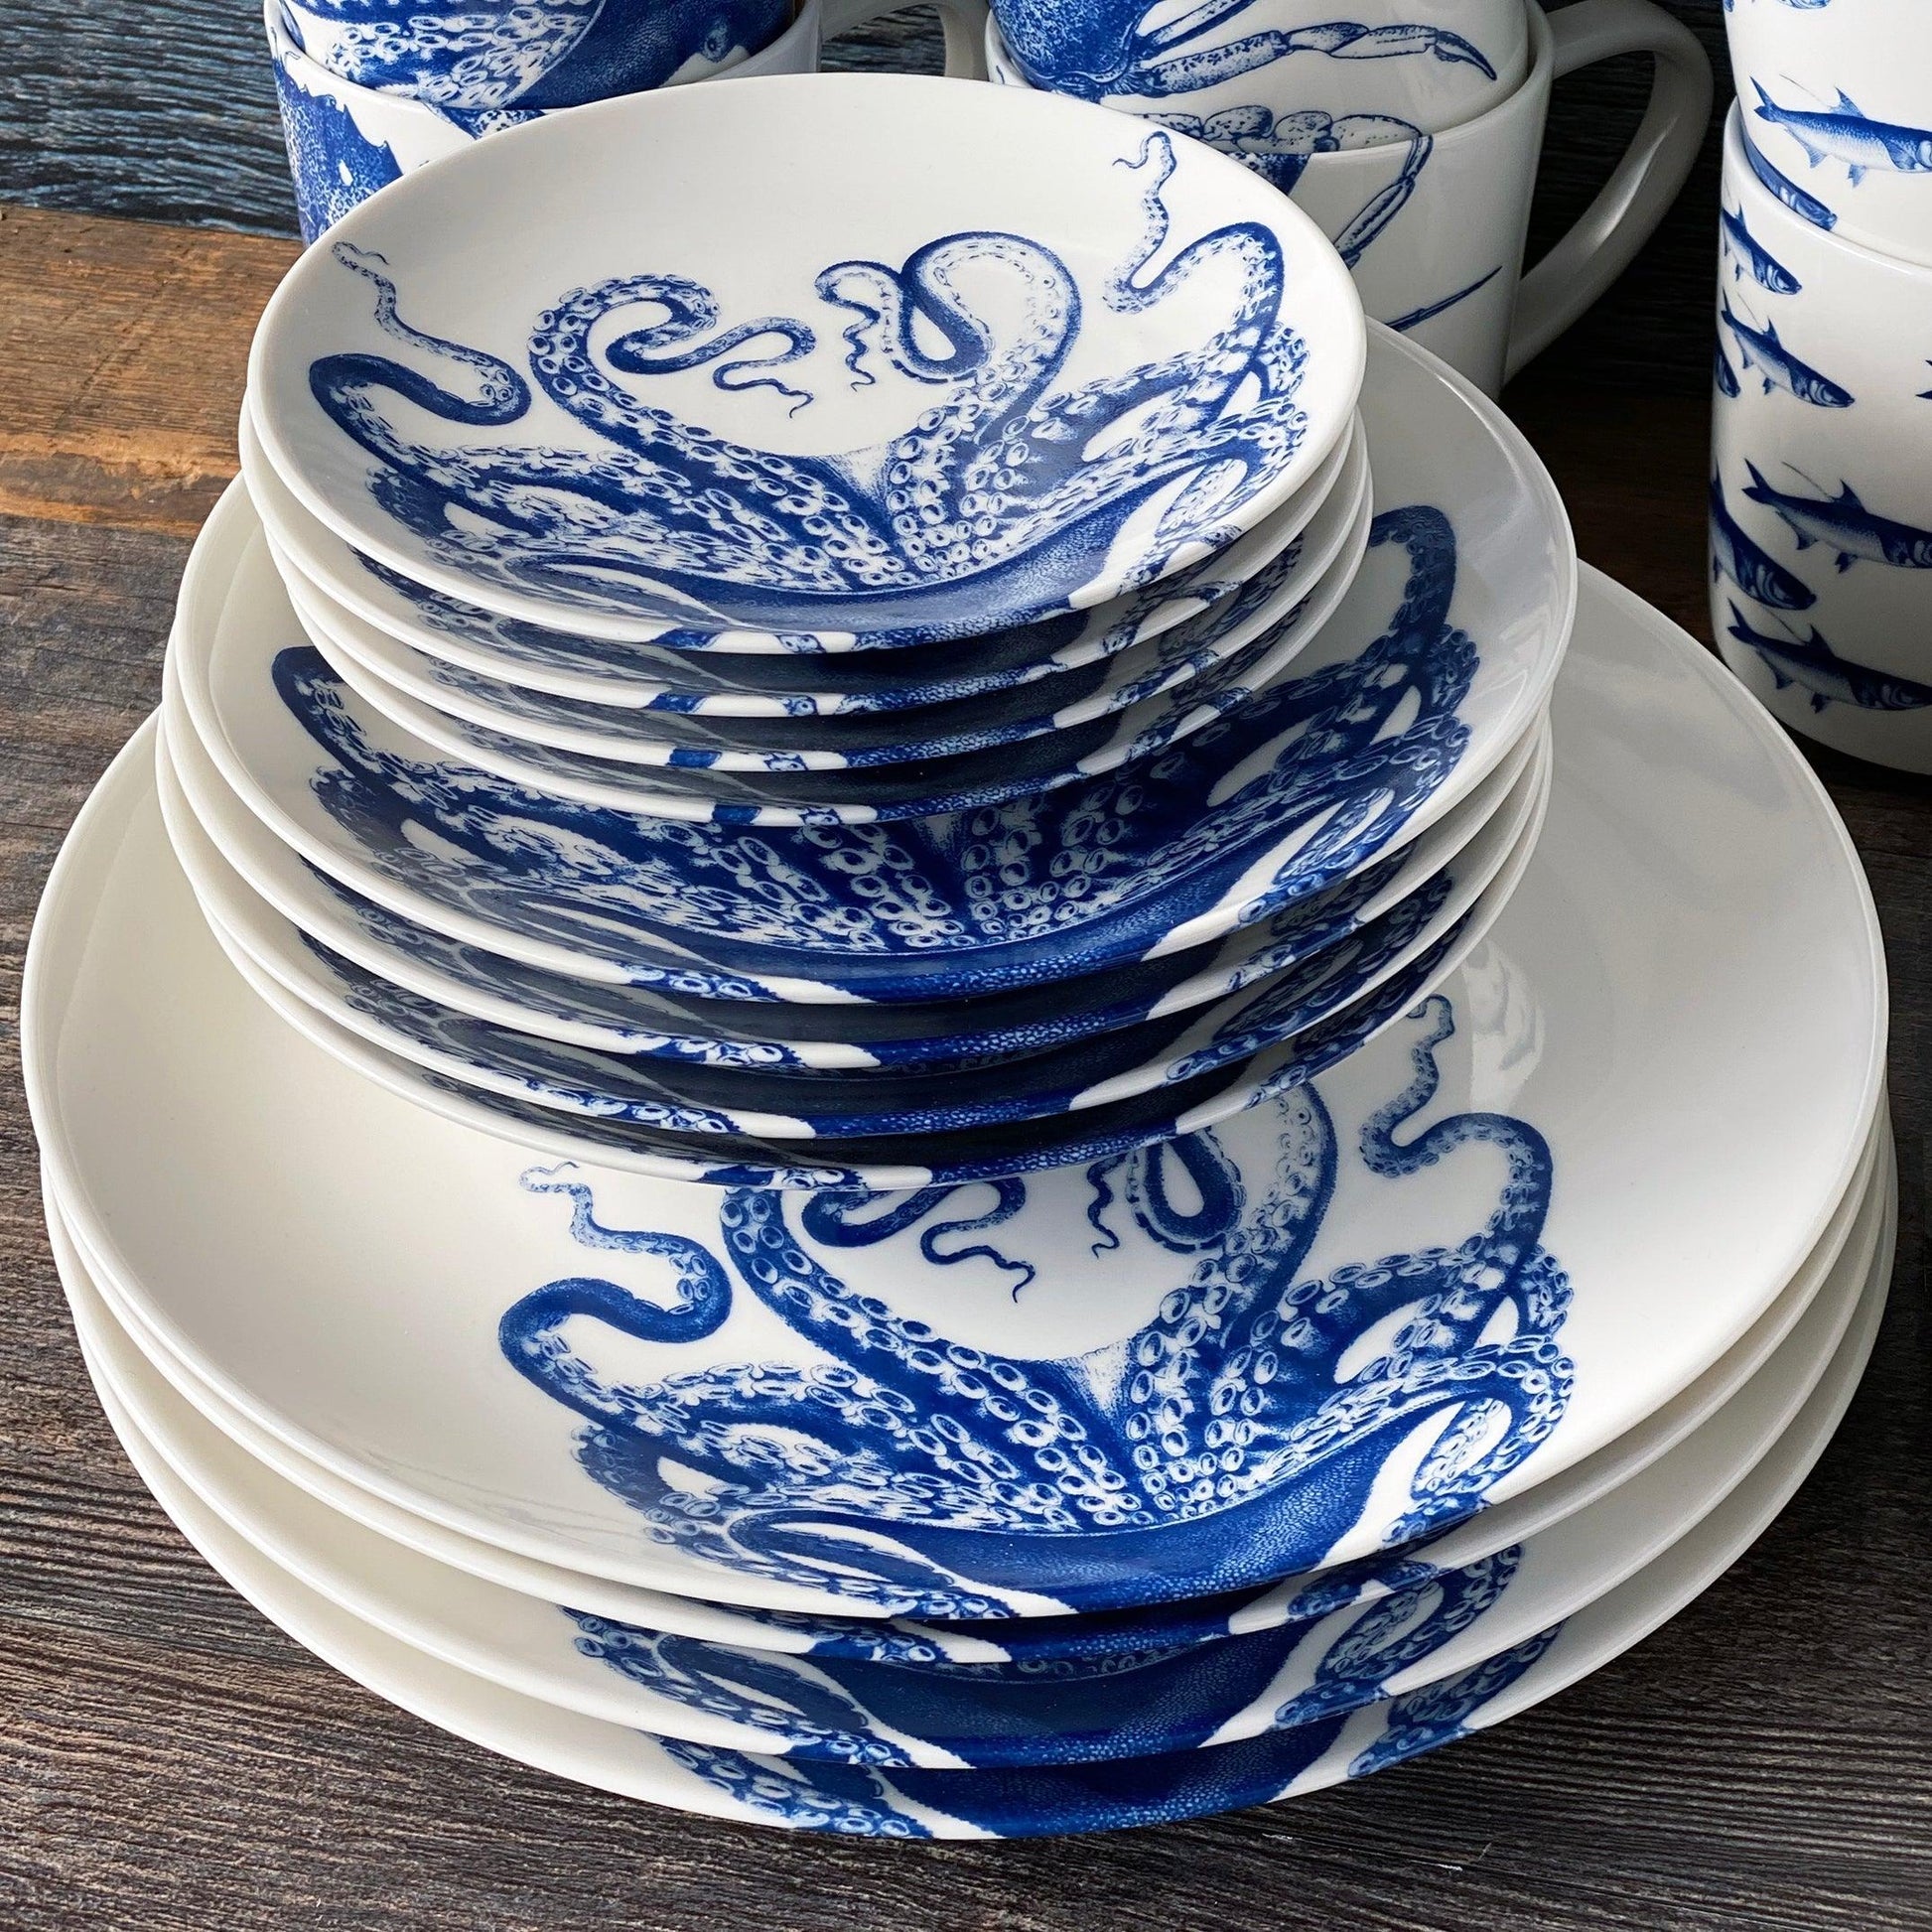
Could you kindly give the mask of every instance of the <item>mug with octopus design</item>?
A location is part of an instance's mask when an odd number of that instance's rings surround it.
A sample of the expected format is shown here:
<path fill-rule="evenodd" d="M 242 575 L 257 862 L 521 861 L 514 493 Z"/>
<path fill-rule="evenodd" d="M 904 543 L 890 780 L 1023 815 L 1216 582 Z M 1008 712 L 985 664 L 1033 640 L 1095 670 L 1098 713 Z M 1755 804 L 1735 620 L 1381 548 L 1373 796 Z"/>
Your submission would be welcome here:
<path fill-rule="evenodd" d="M 1006 50 L 1031 84 L 1143 114 L 1182 113 L 1198 118 L 1264 110 L 1273 118 L 1318 112 L 1339 119 L 1379 119 L 1391 141 L 1441 131 L 1480 114 L 1520 86 L 1531 65 L 1530 39 L 1520 0 L 991 0 Z"/>

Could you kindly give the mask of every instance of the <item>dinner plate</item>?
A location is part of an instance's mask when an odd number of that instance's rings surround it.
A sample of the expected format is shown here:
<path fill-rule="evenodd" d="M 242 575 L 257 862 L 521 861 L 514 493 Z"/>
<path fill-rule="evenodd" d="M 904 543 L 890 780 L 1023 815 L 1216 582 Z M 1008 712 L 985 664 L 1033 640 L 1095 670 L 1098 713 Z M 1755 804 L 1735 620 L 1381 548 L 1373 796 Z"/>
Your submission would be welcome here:
<path fill-rule="evenodd" d="M 1359 421 L 1291 499 L 1225 549 L 1163 581 L 1086 611 L 909 649 L 817 655 L 802 649 L 756 650 L 740 633 L 678 632 L 654 642 L 626 642 L 533 625 L 431 591 L 357 553 L 303 509 L 267 463 L 245 402 L 239 425 L 240 469 L 280 563 L 335 611 L 449 664 L 530 689 L 605 705 L 765 718 L 902 710 L 988 694 L 1078 671 L 1095 677 L 1106 660 L 1227 603 L 1292 547 L 1327 504 L 1362 428 Z"/>
<path fill-rule="evenodd" d="M 105 1374 L 95 1383 L 104 1408 L 141 1477 L 199 1552 L 269 1619 L 351 1679 L 434 1725 L 537 1769 L 675 1809 L 788 1829 L 905 1838 L 983 1838 L 1120 1829 L 1282 1800 L 1370 1773 L 1505 1721 L 1604 1665 L 1674 1615 L 1723 1575 L 1778 1515 L 1828 1443 L 1858 1378 L 1835 1378 L 1836 1407 L 1813 1408 L 1702 1523 L 1631 1577 L 1565 1621 L 1463 1672 L 1346 1713 L 1208 1749 L 1091 1764 L 987 1771 L 833 1765 L 652 1737 L 633 1728 L 571 1713 L 429 1656 L 343 1609 L 256 1549 L 196 1495 L 139 1432 Z"/>
<path fill-rule="evenodd" d="M 1504 1501 L 1599 1449 L 1696 1380 L 1763 1315 L 1819 1239 L 1853 1177 L 1877 1103 L 1885 1038 L 1882 962 L 1867 890 L 1841 824 L 1805 763 L 1721 667 L 1643 604 L 1597 579 L 1554 712 L 1559 771 L 1567 772 L 1526 882 L 1492 936 L 1434 1001 L 1323 1076 L 1183 1143 L 996 1189 L 896 1199 L 681 1186 L 578 1167 L 560 1173 L 390 1096 L 328 1059 L 253 1002 L 165 872 L 144 740 L 88 808 L 53 879 L 31 955 L 23 1022 L 26 1082 L 59 1194 L 115 1286 L 229 1402 L 348 1479 L 483 1541 L 615 1580 L 784 1609 L 969 1615 L 1097 1609 L 1231 1589 L 1367 1556 Z M 943 1401 L 943 1437 L 912 1432 Z"/>
<path fill-rule="evenodd" d="M 1364 321 L 1352 280 L 1312 221 L 1238 164 L 1171 133 L 1076 102 L 905 76 L 809 74 L 745 79 L 728 96 L 665 88 L 544 118 L 466 148 L 353 208 L 285 276 L 257 326 L 247 375 L 266 457 L 310 512 L 360 549 L 429 587 L 507 614 L 621 638 L 685 629 L 809 633 L 819 647 L 955 637 L 1088 608 L 1215 552 L 1289 498 L 1347 432 L 1362 381 Z"/>
<path fill-rule="evenodd" d="M 433 739 L 460 757 L 506 739 L 581 758 L 639 765 L 757 773 L 861 770 L 981 754 L 1061 731 L 1095 739 L 1105 720 L 1124 713 L 1148 724 L 1156 700 L 1177 705 L 1223 667 L 1241 662 L 1250 683 L 1266 682 L 1313 637 L 1344 595 L 1366 549 L 1373 499 L 1364 438 L 1356 439 L 1356 461 L 1306 532 L 1233 595 L 1159 635 L 1093 665 L 1093 670 L 914 711 L 748 719 L 605 705 L 524 689 L 430 656 L 329 605 L 269 543 L 297 616 L 313 641 L 345 674 L 360 671 L 374 703 L 391 690 L 414 706 L 404 723 L 426 711 L 483 734 Z"/>
<path fill-rule="evenodd" d="M 1833 1281 L 1867 1270 L 1878 1252 L 1890 1160 L 1888 1126 L 1881 1109 L 1854 1182 L 1814 1251 L 1754 1326 L 1696 1382 L 1610 1443 L 1562 1473 L 1466 1519 L 1429 1541 L 1247 1591 L 1114 1613 L 965 1622 L 758 1610 L 632 1587 L 551 1565 L 465 1536 L 345 1480 L 251 1421 L 197 1375 L 114 1290 L 69 1226 L 51 1185 L 46 1190 L 50 1235 L 180 1396 L 250 1456 L 332 1510 L 385 1538 L 472 1576 L 554 1605 L 562 1601 L 614 1621 L 759 1650 L 850 1658 L 929 1669 L 1007 1663 L 1052 1664 L 1139 1655 L 1319 1617 L 1424 1579 L 1438 1568 L 1464 1568 L 1542 1533 L 1634 1479 L 1709 1420 L 1763 1368 Z"/>
<path fill-rule="evenodd" d="M 1535 814 L 1493 878 L 1479 884 L 1445 872 L 1377 919 L 1333 940 L 1302 964 L 1271 974 L 1199 1012 L 1165 1016 L 1024 1055 L 999 1054 L 875 1073 L 734 1066 L 621 1054 L 545 1038 L 470 1016 L 399 986 L 303 936 L 259 901 L 238 907 L 197 895 L 217 938 L 246 977 L 263 975 L 299 1006 L 277 1006 L 306 1031 L 313 1017 L 333 1024 L 315 1035 L 335 1051 L 338 1030 L 460 1085 L 526 1101 L 557 1114 L 675 1130 L 776 1140 L 954 1135 L 985 1127 L 1084 1112 L 1239 1065 L 1327 1022 L 1427 954 L 1444 977 L 1479 942 L 1505 908 L 1534 851 L 1542 813 Z M 1432 983 L 1414 983 L 1406 997 L 1425 998 Z"/>
<path fill-rule="evenodd" d="M 1466 800 L 1406 850 L 1221 943 L 1102 976 L 935 1006 L 830 1006 L 719 1000 L 660 987 L 619 987 L 565 978 L 462 944 L 401 918 L 305 865 L 235 799 L 195 740 L 164 741 L 157 759 L 161 800 L 172 842 L 198 894 L 256 953 L 287 945 L 289 931 L 307 934 L 370 972 L 480 1019 L 600 1050 L 730 1065 L 846 1068 L 920 1065 L 939 1058 L 1028 1052 L 1194 1008 L 1311 957 L 1399 904 L 1444 871 L 1478 891 L 1493 878 L 1547 793 L 1550 767 L 1546 730 L 1531 734 Z M 278 930 L 249 908 L 258 903 L 281 915 Z"/>
<path fill-rule="evenodd" d="M 1277 691 L 1142 764 L 999 809 L 883 826 L 702 826 L 601 811 L 526 792 L 441 758 L 345 693 L 303 634 L 258 544 L 244 493 L 223 499 L 190 561 L 171 660 L 176 702 L 240 797 L 309 862 L 414 921 L 553 971 L 619 980 L 754 982 L 778 999 L 932 1001 L 1105 970 L 1214 940 L 1330 885 L 1423 833 L 1498 764 L 1542 708 L 1571 626 L 1576 572 L 1567 524 L 1549 478 L 1505 418 L 1439 364 L 1383 334 L 1363 409 L 1376 457 L 1378 515 L 1367 560 L 1340 609 Z"/>
<path fill-rule="evenodd" d="M 1621 1584 L 1691 1531 L 1792 1431 L 1802 1441 L 1834 1423 L 1862 1372 L 1883 1310 L 1896 1224 L 1890 1167 L 1876 1194 L 1877 1236 L 1824 1293 L 1771 1362 L 1732 1401 L 1645 1473 L 1539 1537 L 1462 1568 L 1430 1568 L 1330 1613 L 1142 1655 L 936 1671 L 819 1656 L 802 1661 L 621 1623 L 483 1584 L 358 1528 L 251 1459 L 178 1397 L 75 1272 L 64 1277 L 87 1357 L 148 1443 L 205 1503 L 259 1551 L 337 1604 L 417 1649 L 567 1711 L 710 1746 L 877 1767 L 1003 1768 L 1091 1762 L 1223 1745 L 1403 1696 L 1532 1639 Z"/>

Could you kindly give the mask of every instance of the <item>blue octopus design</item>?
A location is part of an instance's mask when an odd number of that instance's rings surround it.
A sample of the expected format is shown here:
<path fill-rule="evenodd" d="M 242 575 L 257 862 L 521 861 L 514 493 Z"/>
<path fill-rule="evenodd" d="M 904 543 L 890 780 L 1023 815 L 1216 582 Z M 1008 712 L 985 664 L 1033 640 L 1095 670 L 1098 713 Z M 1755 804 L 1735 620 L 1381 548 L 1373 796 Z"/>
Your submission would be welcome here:
<path fill-rule="evenodd" d="M 1448 516 L 1417 504 L 1376 517 L 1370 546 L 1400 545 L 1410 569 L 1393 621 L 1355 657 L 1295 677 L 1164 753 L 1098 779 L 953 816 L 878 825 L 775 827 L 681 823 L 598 809 L 523 790 L 459 763 L 429 763 L 385 747 L 311 646 L 283 649 L 269 666 L 281 703 L 324 752 L 312 780 L 317 800 L 366 862 L 398 885 L 507 929 L 560 941 L 609 963 L 627 979 L 731 998 L 744 980 L 812 971 L 852 994 L 879 999 L 933 1000 L 1059 979 L 1137 959 L 1251 875 L 1261 851 L 1299 824 L 1314 828 L 1271 884 L 1253 890 L 1244 923 L 1255 923 L 1360 869 L 1451 775 L 1469 741 L 1457 713 L 1478 668 L 1474 641 L 1449 623 L 1457 551 Z M 1226 774 L 1268 747 L 1270 762 L 1228 795 L 1217 795 Z"/>
<path fill-rule="evenodd" d="M 1136 585 L 1158 578 L 1186 546 L 1228 542 L 1236 509 L 1290 463 L 1309 429 L 1297 398 L 1310 351 L 1282 315 L 1286 268 L 1278 236 L 1257 221 L 1234 222 L 1197 237 L 1151 270 L 1170 233 L 1163 189 L 1176 164 L 1171 135 L 1153 132 L 1128 168 L 1141 179 L 1142 238 L 1098 294 L 1116 315 L 1149 312 L 1232 265 L 1236 286 L 1221 324 L 1183 351 L 1072 387 L 1061 379 L 1082 326 L 1083 298 L 1072 271 L 1041 242 L 987 230 L 947 234 L 914 251 L 902 265 L 845 260 L 820 272 L 815 293 L 848 316 L 846 367 L 864 382 L 877 361 L 942 394 L 889 444 L 834 457 L 789 456 L 746 446 L 645 403 L 618 380 L 710 366 L 721 389 L 770 388 L 799 409 L 813 399 L 777 373 L 815 350 L 818 335 L 804 320 L 770 315 L 723 328 L 718 301 L 700 284 L 667 272 L 620 276 L 571 293 L 535 321 L 526 356 L 537 390 L 599 442 L 597 448 L 429 447 L 390 415 L 390 395 L 451 424 L 500 430 L 530 415 L 532 384 L 499 357 L 426 335 L 401 319 L 396 286 L 376 258 L 339 243 L 336 259 L 375 288 L 375 321 L 388 337 L 468 377 L 467 395 L 382 353 L 340 352 L 311 363 L 310 389 L 326 414 L 380 465 L 369 483 L 379 505 L 441 557 L 488 580 L 676 626 L 860 632 L 900 643 L 961 636 L 1065 608 L 1139 507 L 1171 491 L 1133 574 Z M 1000 333 L 965 305 L 959 279 L 968 266 L 1012 284 L 1022 315 Z M 641 307 L 662 317 L 616 336 L 596 358 L 591 336 L 608 318 Z"/>
<path fill-rule="evenodd" d="M 728 1569 L 840 1594 L 903 1615 L 999 1617 L 1011 1591 L 1049 1597 L 1071 1610 L 1179 1599 L 1315 1567 L 1354 1523 L 1389 1455 L 1428 1421 L 1442 1423 L 1387 1538 L 1400 1545 L 1463 1516 L 1552 1430 L 1566 1407 L 1573 1368 L 1556 1340 L 1571 1296 L 1566 1276 L 1539 1244 L 1554 1172 L 1548 1144 L 1527 1122 L 1487 1112 L 1458 1113 L 1399 1142 L 1395 1131 L 1430 1103 L 1440 1084 L 1436 1050 L 1455 1027 L 1447 999 L 1423 1006 L 1410 1085 L 1365 1122 L 1358 1153 L 1371 1173 L 1398 1179 L 1476 1143 L 1502 1154 L 1508 1176 L 1488 1223 L 1460 1244 L 1302 1278 L 1301 1268 L 1327 1214 L 1339 1159 L 1330 1115 L 1312 1085 L 1272 1099 L 1278 1142 L 1265 1180 L 1250 1190 L 1211 1131 L 1140 1149 L 1089 1180 L 1122 1191 L 1143 1238 L 1193 1258 L 1191 1278 L 1126 1340 L 1061 1360 L 1022 1360 L 962 1345 L 847 1287 L 787 1227 L 785 1197 L 758 1187 L 724 1191 L 717 1250 L 682 1235 L 603 1227 L 581 1180 L 533 1173 L 525 1184 L 569 1195 L 579 1241 L 659 1257 L 675 1272 L 679 1300 L 660 1307 L 594 1276 L 556 1281 L 515 1303 L 498 1327 L 504 1358 L 539 1389 L 586 1419 L 577 1453 L 590 1476 L 635 1508 L 647 1537 Z M 605 1382 L 566 1336 L 586 1316 L 641 1340 L 678 1343 L 714 1335 L 732 1310 L 734 1273 L 755 1298 L 826 1358 L 816 1366 L 721 1365 L 638 1385 Z M 1388 1320 L 1399 1329 L 1368 1364 L 1337 1372 L 1355 1342 Z"/>
<path fill-rule="evenodd" d="M 658 1746 L 675 1764 L 756 1816 L 795 1829 L 850 1836 L 918 1839 L 938 1836 L 931 1822 L 935 1814 L 997 1838 L 1123 1829 L 1165 1823 L 1267 1803 L 1290 1795 L 1299 1779 L 1322 1766 L 1340 1744 L 1346 1716 L 1332 1715 L 1240 1742 L 1092 1764 L 957 1770 L 896 1769 L 771 1757 L 667 1739 Z M 1338 1766 L 1338 1775 L 1356 1779 L 1470 1734 L 1485 1708 L 1517 1685 L 1552 1651 L 1563 1631 L 1559 1624 L 1453 1677 L 1391 1701 L 1381 1730 Z"/>

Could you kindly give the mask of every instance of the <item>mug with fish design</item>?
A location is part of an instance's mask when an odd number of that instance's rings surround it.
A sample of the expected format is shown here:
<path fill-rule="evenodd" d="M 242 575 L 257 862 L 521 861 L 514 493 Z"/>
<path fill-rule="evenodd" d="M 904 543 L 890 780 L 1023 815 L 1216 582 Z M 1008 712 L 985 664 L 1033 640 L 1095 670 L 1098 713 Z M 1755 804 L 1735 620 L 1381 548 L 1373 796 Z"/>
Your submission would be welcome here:
<path fill-rule="evenodd" d="M 1482 113 L 1520 86 L 1530 68 L 1530 46 L 1522 0 L 1216 0 L 1183 9 L 1150 0 L 991 0 L 1005 48 L 1030 84 L 1146 115 L 1173 112 L 1200 118 L 1265 111 L 1272 121 L 1312 112 L 1385 123 L 1384 140 L 1445 130 Z"/>
<path fill-rule="evenodd" d="M 1713 92 L 1709 63 L 1694 35 L 1650 0 L 1584 0 L 1546 16 L 1534 0 L 1513 0 L 1525 26 L 1531 64 L 1523 83 L 1487 112 L 1438 135 L 1404 126 L 1392 134 L 1371 116 L 1225 114 L 1204 119 L 1165 107 L 1147 117 L 1206 141 L 1276 183 L 1321 226 L 1348 263 L 1369 316 L 1414 337 L 1490 394 L 1580 318 L 1622 272 L 1674 202 L 1702 145 Z M 1553 80 L 1598 62 L 1634 52 L 1654 57 L 1652 91 L 1640 128 L 1597 197 L 1570 230 L 1525 274 L 1521 267 Z M 1028 85 L 994 19 L 987 26 L 988 74 L 999 84 Z"/>
<path fill-rule="evenodd" d="M 1710 523 L 1713 628 L 1726 663 L 1788 728 L 1853 755 L 1908 771 L 1932 772 L 1932 425 L 1931 268 L 1897 260 L 1821 229 L 1792 209 L 1759 176 L 1743 131 L 1748 106 L 1739 101 L 1727 122 L 1723 177 Z"/>
<path fill-rule="evenodd" d="M 1932 7 L 1893 0 L 1725 0 L 1726 26 L 1746 135 L 1761 160 L 1760 175 L 1791 210 L 1820 226 L 1885 253 L 1932 265 Z"/>
<path fill-rule="evenodd" d="M 546 109 L 529 104 L 470 109 L 363 86 L 324 68 L 291 35 L 283 0 L 265 0 L 265 20 L 302 233 L 309 242 L 381 187 L 489 133 L 538 118 Z M 804 0 L 787 29 L 762 50 L 697 76 L 731 79 L 810 71 L 818 66 L 821 43 L 894 10 L 902 0 Z M 939 0 L 949 74 L 982 78 L 981 52 L 984 13 L 977 0 Z"/>

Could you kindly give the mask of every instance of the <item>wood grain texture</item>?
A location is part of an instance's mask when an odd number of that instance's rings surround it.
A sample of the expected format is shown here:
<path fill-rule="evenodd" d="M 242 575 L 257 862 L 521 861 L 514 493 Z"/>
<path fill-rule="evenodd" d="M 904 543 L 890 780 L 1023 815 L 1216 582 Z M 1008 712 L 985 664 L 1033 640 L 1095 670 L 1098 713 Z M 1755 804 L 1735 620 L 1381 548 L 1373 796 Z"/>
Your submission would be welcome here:
<path fill-rule="evenodd" d="M 14 1065 L 20 953 L 42 881 L 85 789 L 151 705 L 186 540 L 104 462 L 78 512 L 0 518 L 0 1922 L 21 1932 L 140 1928 L 140 1932 L 438 1932 L 780 1928 L 787 1932 L 1170 1932 L 1197 1927 L 1483 1932 L 1910 1932 L 1932 1926 L 1932 1442 L 1925 1236 L 1932 1060 L 1932 786 L 1825 756 L 1818 759 L 1869 866 L 1895 974 L 1892 1073 L 1904 1218 L 1893 1301 L 1866 1383 L 1827 1459 L 1771 1532 L 1713 1592 L 1601 1675 L 1499 1730 L 1362 1784 L 1285 1807 L 1102 1840 L 918 1847 L 806 1840 L 675 1817 L 526 1771 L 442 1735 L 372 1698 L 300 1651 L 227 1590 L 173 1532 L 122 1459 L 88 1391 L 42 1236 L 33 1145 Z M 1565 487 L 1585 554 L 1702 632 L 1703 408 L 1579 390 L 1543 372 L 1509 398 Z M 226 411 L 253 295 L 209 302 L 202 384 L 157 381 L 146 357 L 171 353 L 164 335 L 121 322 L 130 349 L 118 364 L 76 319 L 70 348 L 79 363 L 111 364 L 148 461 L 185 476 Z M 226 249 L 223 236 L 115 236 L 81 225 L 87 248 Z M 0 248 L 0 316 L 19 298 L 11 248 Z"/>
<path fill-rule="evenodd" d="M 7 0 L 8 60 L 0 75 L 0 199 L 54 207 L 292 234 L 295 222 L 258 7 L 244 0 Z M 1555 352 L 1573 376 L 1628 388 L 1702 395 L 1708 384 L 1719 145 L 1715 123 L 1697 172 L 1681 201 L 1628 274 Z M 1591 69 L 1559 84 L 1545 154 L 1531 253 L 1538 252 L 1587 204 L 1635 124 L 1647 83 L 1647 64 L 1633 58 Z M 914 5 L 831 46 L 827 66 L 855 69 L 940 70 L 938 36 L 929 6 Z M 1729 92 L 1720 0 L 1661 0 L 1700 34 L 1718 67 L 1720 112 Z"/>

